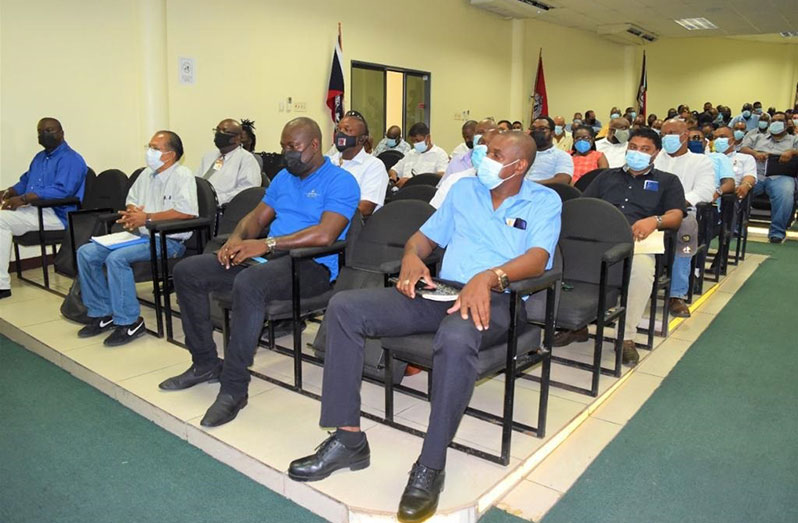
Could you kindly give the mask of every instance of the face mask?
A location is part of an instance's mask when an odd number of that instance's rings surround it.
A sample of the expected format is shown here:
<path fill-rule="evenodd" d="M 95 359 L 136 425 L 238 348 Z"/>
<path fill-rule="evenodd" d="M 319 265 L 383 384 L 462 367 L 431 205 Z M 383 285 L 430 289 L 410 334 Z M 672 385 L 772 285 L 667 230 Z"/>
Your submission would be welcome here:
<path fill-rule="evenodd" d="M 719 114 L 715 119 L 715 123 L 721 124 L 722 122 L 723 124 L 723 116 Z"/>
<path fill-rule="evenodd" d="M 743 139 L 745 135 L 745 132 L 741 130 L 735 130 L 733 134 L 736 141 L 739 141 Z"/>
<path fill-rule="evenodd" d="M 611 119 L 615 119 L 620 118 L 621 115 L 618 113 L 611 113 L 610 117 Z"/>
<path fill-rule="evenodd" d="M 473 149 L 474 145 L 474 140 L 466 140 L 465 143 L 468 149 Z"/>
<path fill-rule="evenodd" d="M 532 137 L 535 141 L 536 145 L 539 149 L 547 147 L 549 145 L 548 141 L 546 137 L 546 132 L 541 130 L 537 130 L 532 132 Z"/>
<path fill-rule="evenodd" d="M 517 175 L 517 173 L 505 179 L 500 178 L 501 171 L 506 167 L 512 165 L 519 161 L 516 160 L 507 165 L 503 165 L 499 162 L 490 158 L 485 157 L 482 161 L 477 172 L 477 176 L 479 180 L 488 190 L 492 190 L 496 188 L 506 181 Z"/>
<path fill-rule="evenodd" d="M 339 131 L 335 135 L 335 146 L 338 151 L 342 152 L 357 145 L 357 136 L 351 136 Z"/>
<path fill-rule="evenodd" d="M 715 151 L 722 154 L 726 152 L 729 148 L 730 144 L 729 143 L 729 139 L 725 137 L 720 137 L 715 139 L 713 143 Z"/>
<path fill-rule="evenodd" d="M 768 128 L 769 124 L 769 122 L 767 121 L 759 121 L 758 124 L 759 129 L 764 130 L 765 130 Z"/>
<path fill-rule="evenodd" d="M 398 144 L 398 139 L 390 138 L 385 139 L 387 140 L 386 143 L 388 147 L 393 148 L 397 146 Z"/>
<path fill-rule="evenodd" d="M 226 134 L 222 132 L 217 131 L 214 136 L 214 144 L 218 149 L 222 149 L 227 147 L 231 145 L 231 141 L 233 137 L 232 135 Z"/>
<path fill-rule="evenodd" d="M 629 150 L 626 154 L 626 163 L 629 168 L 634 171 L 643 171 L 650 165 L 651 159 L 651 155 L 635 150 Z"/>
<path fill-rule="evenodd" d="M 797 118 L 793 118 L 795 119 L 792 119 L 794 127 L 798 128 L 798 120 Z"/>
<path fill-rule="evenodd" d="M 661 129 L 653 128 L 652 129 L 656 134 L 660 135 L 661 133 Z"/>
<path fill-rule="evenodd" d="M 629 138 L 630 132 L 629 130 L 621 129 L 614 131 L 614 135 L 617 141 L 621 144 L 623 144 L 627 142 Z"/>
<path fill-rule="evenodd" d="M 165 163 L 161 160 L 162 152 L 156 149 L 148 148 L 146 152 L 146 165 L 154 171 L 156 171 L 162 167 Z"/>
<path fill-rule="evenodd" d="M 770 124 L 770 125 L 768 129 L 770 133 L 770 134 L 774 134 L 777 135 L 782 133 L 785 129 L 785 122 L 781 121 L 775 121 Z"/>
<path fill-rule="evenodd" d="M 585 153 L 591 149 L 591 144 L 588 140 L 582 139 L 580 139 L 575 142 L 574 146 L 576 150 L 580 153 L 584 154 Z"/>
<path fill-rule="evenodd" d="M 637 115 L 637 113 L 633 111 L 629 113 L 629 117 L 630 116 L 633 121 L 634 119 Z"/>
<path fill-rule="evenodd" d="M 46 133 L 38 134 L 38 143 L 43 147 L 47 149 L 51 149 L 55 148 L 58 144 L 58 138 L 54 134 Z"/>
<path fill-rule="evenodd" d="M 749 119 L 751 115 L 751 111 L 747 110 L 743 110 L 742 113 L 743 118 L 748 119 Z"/>
<path fill-rule="evenodd" d="M 427 151 L 427 145 L 425 141 L 421 141 L 414 144 L 414 148 L 417 152 L 421 154 Z"/>
<path fill-rule="evenodd" d="M 555 135 L 560 136 L 562 135 L 564 130 L 563 126 L 557 125 L 555 127 Z"/>
<path fill-rule="evenodd" d="M 703 154 L 705 149 L 704 142 L 697 140 L 688 140 L 688 150 L 694 153 L 699 154 Z"/>
<path fill-rule="evenodd" d="M 481 134 L 475 134 L 473 138 L 473 146 L 478 146 L 483 135 Z"/>
<path fill-rule="evenodd" d="M 572 127 L 576 127 L 582 125 L 583 122 L 580 120 L 573 120 L 572 125 Z"/>
<path fill-rule="evenodd" d="M 755 108 L 753 112 L 757 115 L 761 115 L 763 112 L 764 111 L 760 108 Z"/>
<path fill-rule="evenodd" d="M 286 170 L 291 174 L 298 177 L 304 175 L 310 170 L 311 166 L 309 162 L 302 162 L 302 152 L 298 151 L 287 151 L 283 153 L 286 165 Z"/>
<path fill-rule="evenodd" d="M 479 145 L 475 145 L 471 154 L 471 162 L 474 168 L 478 169 L 483 160 L 486 157 L 488 149 L 486 144 L 480 144 Z"/>
<path fill-rule="evenodd" d="M 682 146 L 680 135 L 664 135 L 662 141 L 663 147 L 668 154 L 672 154 L 678 151 Z"/>

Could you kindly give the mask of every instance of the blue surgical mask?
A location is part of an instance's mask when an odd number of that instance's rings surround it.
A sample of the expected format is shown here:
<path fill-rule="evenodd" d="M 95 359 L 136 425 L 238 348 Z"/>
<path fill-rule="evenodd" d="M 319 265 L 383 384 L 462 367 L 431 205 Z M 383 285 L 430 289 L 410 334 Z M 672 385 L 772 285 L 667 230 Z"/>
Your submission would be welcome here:
<path fill-rule="evenodd" d="M 662 137 L 662 142 L 664 150 L 669 154 L 672 154 L 678 151 L 682 146 L 680 135 L 666 135 Z"/>
<path fill-rule="evenodd" d="M 785 129 L 785 122 L 781 121 L 773 121 L 769 126 L 768 131 L 769 129 L 770 134 L 775 134 L 777 135 L 783 133 Z"/>
<path fill-rule="evenodd" d="M 580 153 L 584 154 L 591 149 L 591 144 L 589 140 L 583 139 L 578 139 L 574 144 L 575 149 Z"/>
<path fill-rule="evenodd" d="M 414 148 L 419 154 L 426 152 L 428 148 L 426 143 L 425 141 L 422 141 L 414 143 Z"/>
<path fill-rule="evenodd" d="M 725 137 L 717 137 L 713 143 L 715 152 L 722 153 L 720 154 L 725 154 L 728 150 L 730 146 L 729 139 Z"/>
<path fill-rule="evenodd" d="M 386 139 L 386 143 L 388 147 L 393 148 L 397 146 L 398 144 L 398 139 L 388 138 Z"/>
<path fill-rule="evenodd" d="M 651 164 L 651 155 L 635 150 L 627 150 L 625 159 L 627 166 L 634 171 L 643 171 Z"/>
<path fill-rule="evenodd" d="M 153 148 L 148 148 L 146 152 L 146 165 L 154 171 L 156 171 L 162 167 L 164 163 L 161 159 L 162 153 L 161 151 Z"/>
<path fill-rule="evenodd" d="M 763 112 L 762 108 L 755 108 L 753 112 L 757 115 L 761 115 Z"/>
<path fill-rule="evenodd" d="M 768 128 L 769 124 L 769 122 L 767 121 L 759 121 L 758 124 L 759 129 L 764 130 L 765 130 Z"/>
<path fill-rule="evenodd" d="M 747 110 L 743 110 L 742 113 L 743 118 L 748 119 L 749 119 L 751 115 L 751 111 Z"/>
<path fill-rule="evenodd" d="M 482 160 L 477 172 L 477 176 L 479 180 L 488 190 L 492 190 L 498 187 L 503 183 L 518 174 L 517 173 L 505 179 L 501 178 L 500 174 L 504 167 L 512 165 L 518 161 L 518 159 L 506 165 L 504 165 L 499 162 L 488 157 L 486 157 Z"/>
<path fill-rule="evenodd" d="M 564 130 L 563 126 L 559 125 L 555 125 L 555 135 L 560 136 L 562 135 Z"/>
<path fill-rule="evenodd" d="M 477 170 L 485 157 L 486 157 L 488 148 L 486 144 L 480 144 L 478 145 L 474 145 L 471 155 L 471 160 L 472 166 Z"/>
<path fill-rule="evenodd" d="M 719 114 L 718 114 L 715 119 L 715 123 L 722 124 L 724 120 L 723 119 L 723 115 Z"/>
<path fill-rule="evenodd" d="M 688 140 L 688 150 L 694 153 L 699 154 L 704 154 L 705 148 L 703 141 L 697 140 Z"/>
<path fill-rule="evenodd" d="M 479 143 L 483 135 L 481 134 L 475 134 L 473 138 L 473 146 L 475 147 L 480 144 Z"/>
<path fill-rule="evenodd" d="M 736 141 L 739 141 L 743 139 L 745 135 L 745 132 L 741 130 L 735 130 L 733 134 Z"/>
<path fill-rule="evenodd" d="M 634 119 L 637 115 L 638 114 L 634 111 L 633 111 L 629 113 L 629 115 L 634 121 Z"/>
<path fill-rule="evenodd" d="M 618 113 L 611 113 L 610 117 L 611 119 L 615 119 L 620 118 L 621 115 Z"/>

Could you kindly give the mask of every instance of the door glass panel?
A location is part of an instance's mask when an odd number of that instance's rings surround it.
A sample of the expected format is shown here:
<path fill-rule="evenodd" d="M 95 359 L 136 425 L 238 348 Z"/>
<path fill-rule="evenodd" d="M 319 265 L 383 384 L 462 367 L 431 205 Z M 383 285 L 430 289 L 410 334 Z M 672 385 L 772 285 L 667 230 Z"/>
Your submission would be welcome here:
<path fill-rule="evenodd" d="M 407 73 L 405 83 L 405 124 L 408 129 L 414 124 L 418 122 L 423 122 L 429 125 L 429 79 L 428 75 L 422 75 Z"/>
<path fill-rule="evenodd" d="M 385 71 L 352 66 L 352 83 L 351 108 L 361 113 L 367 121 L 370 134 L 374 139 L 375 145 L 382 138 L 385 127 L 385 116 L 386 112 L 385 101 Z"/>

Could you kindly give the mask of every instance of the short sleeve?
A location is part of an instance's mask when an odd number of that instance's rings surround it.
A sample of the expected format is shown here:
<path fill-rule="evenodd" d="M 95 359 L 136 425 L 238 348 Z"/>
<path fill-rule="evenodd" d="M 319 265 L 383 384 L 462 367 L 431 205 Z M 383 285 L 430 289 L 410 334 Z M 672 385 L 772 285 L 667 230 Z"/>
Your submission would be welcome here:
<path fill-rule="evenodd" d="M 752 149 L 756 150 L 755 146 L 756 138 L 756 134 L 750 133 L 746 134 L 741 145 L 743 147 L 748 147 Z"/>
<path fill-rule="evenodd" d="M 275 177 L 265 192 L 262 202 L 274 209 L 276 208 L 276 202 L 281 194 L 285 191 L 285 184 L 287 180 L 286 176 L 291 176 L 283 168 Z"/>
<path fill-rule="evenodd" d="M 173 197 L 173 209 L 184 214 L 190 215 L 195 217 L 199 215 L 198 207 L 197 186 L 197 181 L 191 172 L 186 168 L 177 181 L 178 188 Z"/>
<path fill-rule="evenodd" d="M 379 160 L 374 162 L 369 162 L 368 167 L 364 174 L 360 190 L 361 194 L 360 199 L 368 201 L 379 205 L 383 205 L 388 184 L 388 176 L 384 164 Z"/>
<path fill-rule="evenodd" d="M 141 206 L 144 200 L 143 188 L 145 184 L 145 176 L 151 176 L 150 169 L 145 169 L 140 174 L 129 189 L 126 200 L 126 205 L 132 205 Z"/>
<path fill-rule="evenodd" d="M 540 202 L 534 206 L 534 214 L 528 221 L 526 247 L 527 251 L 533 248 L 540 248 L 546 251 L 549 255 L 545 270 L 551 269 L 557 244 L 560 237 L 562 204 L 560 197 L 555 193 L 547 191 L 539 197 Z"/>
<path fill-rule="evenodd" d="M 677 209 L 684 211 L 685 195 L 683 187 L 680 181 L 674 176 L 668 177 L 669 182 L 665 184 L 661 204 L 665 212 L 670 210 Z"/>
<path fill-rule="evenodd" d="M 356 181 L 352 175 L 340 168 L 339 171 L 327 189 L 323 206 L 323 212 L 334 212 L 343 216 L 349 221 L 354 215 L 360 200 L 360 189 Z"/>
<path fill-rule="evenodd" d="M 404 173 L 404 170 L 407 158 L 407 155 L 406 155 L 398 161 L 391 169 L 396 172 L 399 177 L 403 177 Z"/>
<path fill-rule="evenodd" d="M 563 154 L 558 154 L 558 160 L 556 169 L 554 174 L 558 174 L 563 173 L 572 176 L 574 171 L 574 167 L 573 158 L 568 154 L 563 151 Z"/>
<path fill-rule="evenodd" d="M 449 158 L 446 152 L 442 148 L 439 152 L 439 156 L 436 162 L 435 169 L 435 173 L 441 173 L 445 172 L 447 167 L 449 163 Z"/>

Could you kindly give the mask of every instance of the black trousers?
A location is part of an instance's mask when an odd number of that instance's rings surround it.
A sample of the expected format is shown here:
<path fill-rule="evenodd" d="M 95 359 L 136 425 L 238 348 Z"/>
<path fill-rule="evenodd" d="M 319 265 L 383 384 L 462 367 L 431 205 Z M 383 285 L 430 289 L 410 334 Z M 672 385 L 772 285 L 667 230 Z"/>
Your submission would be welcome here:
<path fill-rule="evenodd" d="M 267 304 L 273 300 L 290 300 L 292 296 L 291 260 L 288 256 L 273 259 L 263 264 L 248 267 L 236 266 L 226 269 L 219 263 L 215 254 L 205 254 L 186 258 L 174 267 L 174 283 L 180 306 L 182 323 L 186 342 L 195 364 L 202 367 L 214 364 L 218 360 L 217 349 L 212 336 L 213 328 L 210 317 L 209 294 L 213 291 L 232 291 L 232 305 L 229 343 L 221 377 L 221 390 L 237 396 L 247 393 L 250 376 L 246 368 L 252 365 L 257 344 L 264 325 Z M 299 267 L 301 285 L 300 296 L 307 297 L 321 294 L 330 288 L 329 273 L 327 267 L 312 260 L 301 260 Z"/>
<path fill-rule="evenodd" d="M 427 434 L 424 440 L 420 461 L 425 466 L 437 469 L 444 469 L 447 448 L 454 436 L 473 392 L 477 375 L 478 350 L 506 341 L 509 324 L 509 295 L 492 294 L 490 328 L 482 332 L 477 330 L 471 319 L 463 320 L 459 312 L 448 315 L 446 311 L 452 306 L 453 302 L 437 302 L 417 297 L 411 300 L 393 288 L 380 288 L 345 291 L 336 294 L 329 304 L 325 317 L 327 332 L 320 426 L 327 427 L 360 426 L 360 387 L 362 375 L 365 339 L 369 337 L 402 336 L 419 333 L 435 333 L 433 348 L 433 372 L 430 413 Z M 519 312 L 520 318 L 524 321 L 525 312 L 522 306 Z"/>

